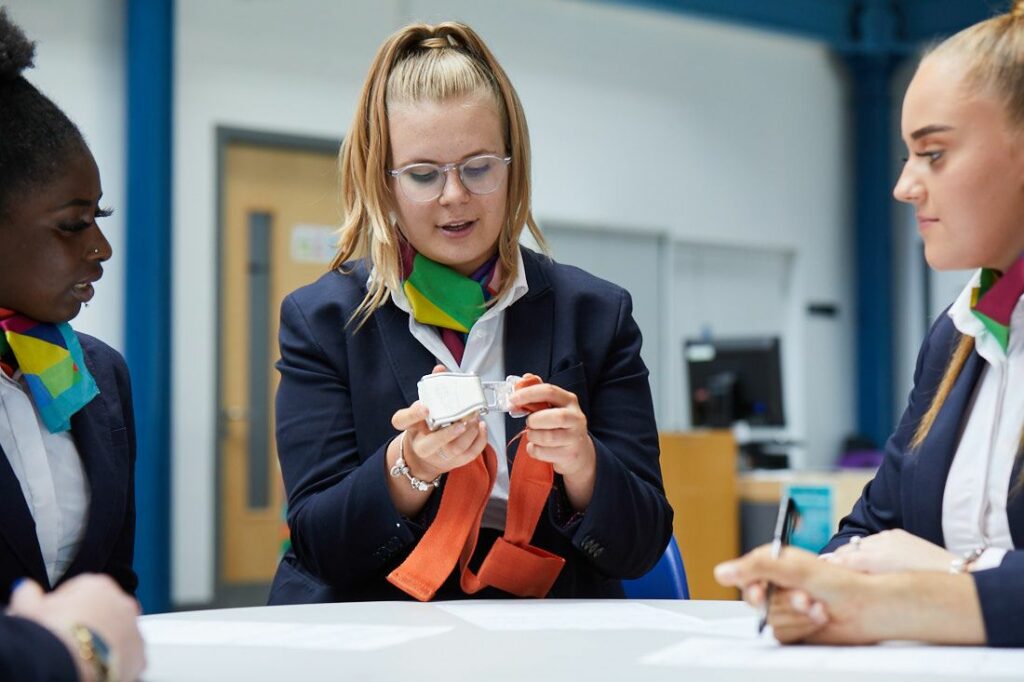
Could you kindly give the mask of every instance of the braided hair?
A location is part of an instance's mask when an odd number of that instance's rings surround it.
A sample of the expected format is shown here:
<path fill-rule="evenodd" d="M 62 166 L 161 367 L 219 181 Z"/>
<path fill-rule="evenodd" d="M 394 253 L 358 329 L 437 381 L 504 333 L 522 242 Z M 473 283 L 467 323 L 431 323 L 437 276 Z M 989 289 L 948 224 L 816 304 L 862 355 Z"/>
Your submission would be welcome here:
<path fill-rule="evenodd" d="M 35 53 L 35 44 L 27 39 L 22 30 L 10 20 L 5 9 L 0 7 L 0 218 L 8 211 L 11 199 L 19 193 L 52 180 L 62 168 L 63 162 L 73 154 L 87 149 L 81 133 L 63 111 L 22 76 L 23 71 L 32 66 Z"/>

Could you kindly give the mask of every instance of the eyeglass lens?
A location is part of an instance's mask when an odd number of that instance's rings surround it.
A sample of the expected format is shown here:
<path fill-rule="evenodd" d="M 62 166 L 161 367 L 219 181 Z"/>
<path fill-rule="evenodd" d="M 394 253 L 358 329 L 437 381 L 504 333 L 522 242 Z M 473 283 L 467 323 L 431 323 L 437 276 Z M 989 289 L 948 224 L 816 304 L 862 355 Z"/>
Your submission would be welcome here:
<path fill-rule="evenodd" d="M 403 192 L 411 200 L 420 202 L 431 201 L 442 194 L 448 173 L 442 167 L 434 164 L 417 164 L 405 168 L 398 176 L 399 183 Z M 474 157 L 454 167 L 458 169 L 460 179 L 464 187 L 470 192 L 478 195 L 489 194 L 497 189 L 505 175 L 506 163 L 501 157 L 487 156 Z"/>

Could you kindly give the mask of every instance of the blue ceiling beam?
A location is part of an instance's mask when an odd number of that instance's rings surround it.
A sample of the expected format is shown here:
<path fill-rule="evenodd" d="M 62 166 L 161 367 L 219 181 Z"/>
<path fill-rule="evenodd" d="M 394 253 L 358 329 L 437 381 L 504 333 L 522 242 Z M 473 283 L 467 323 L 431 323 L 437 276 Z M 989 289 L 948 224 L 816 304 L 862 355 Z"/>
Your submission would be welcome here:
<path fill-rule="evenodd" d="M 1009 0 L 597 0 L 602 2 L 692 15 L 817 40 L 844 54 L 903 56 L 914 52 L 924 43 L 1006 10 Z"/>
<path fill-rule="evenodd" d="M 917 44 L 925 44 L 956 32 L 965 27 L 1007 11 L 1009 4 L 1008 0 L 900 0 L 898 4 L 906 29 L 906 39 Z"/>
<path fill-rule="evenodd" d="M 791 34 L 832 43 L 845 40 L 849 33 L 849 0 L 599 0 L 616 4 L 697 15 L 712 19 Z"/>

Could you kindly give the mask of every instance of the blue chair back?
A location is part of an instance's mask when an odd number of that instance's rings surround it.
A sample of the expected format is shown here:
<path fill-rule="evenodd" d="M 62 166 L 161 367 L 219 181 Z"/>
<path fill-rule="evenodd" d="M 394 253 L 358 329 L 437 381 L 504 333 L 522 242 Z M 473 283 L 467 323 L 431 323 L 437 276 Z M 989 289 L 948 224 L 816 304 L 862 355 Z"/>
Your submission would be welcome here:
<path fill-rule="evenodd" d="M 646 574 L 639 578 L 631 580 L 623 580 L 622 583 L 626 596 L 631 599 L 689 599 L 689 594 L 684 565 L 676 539 L 672 536 L 663 555 L 656 565 Z"/>

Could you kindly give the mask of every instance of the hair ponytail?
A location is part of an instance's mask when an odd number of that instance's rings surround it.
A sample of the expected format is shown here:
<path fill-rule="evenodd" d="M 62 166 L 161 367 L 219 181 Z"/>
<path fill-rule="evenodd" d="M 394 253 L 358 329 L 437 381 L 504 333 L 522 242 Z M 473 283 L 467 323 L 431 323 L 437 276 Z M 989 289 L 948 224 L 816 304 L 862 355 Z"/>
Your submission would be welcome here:
<path fill-rule="evenodd" d="M 910 444 L 911 449 L 917 449 L 928 436 L 937 416 L 949 395 L 967 360 L 974 349 L 974 337 L 962 334 L 953 351 L 937 390 L 928 409 L 921 419 Z"/>
<path fill-rule="evenodd" d="M 33 66 L 35 51 L 35 44 L 27 39 L 22 30 L 11 22 L 5 8 L 0 7 L 0 88 L 4 87 L 22 76 L 23 71 Z"/>

